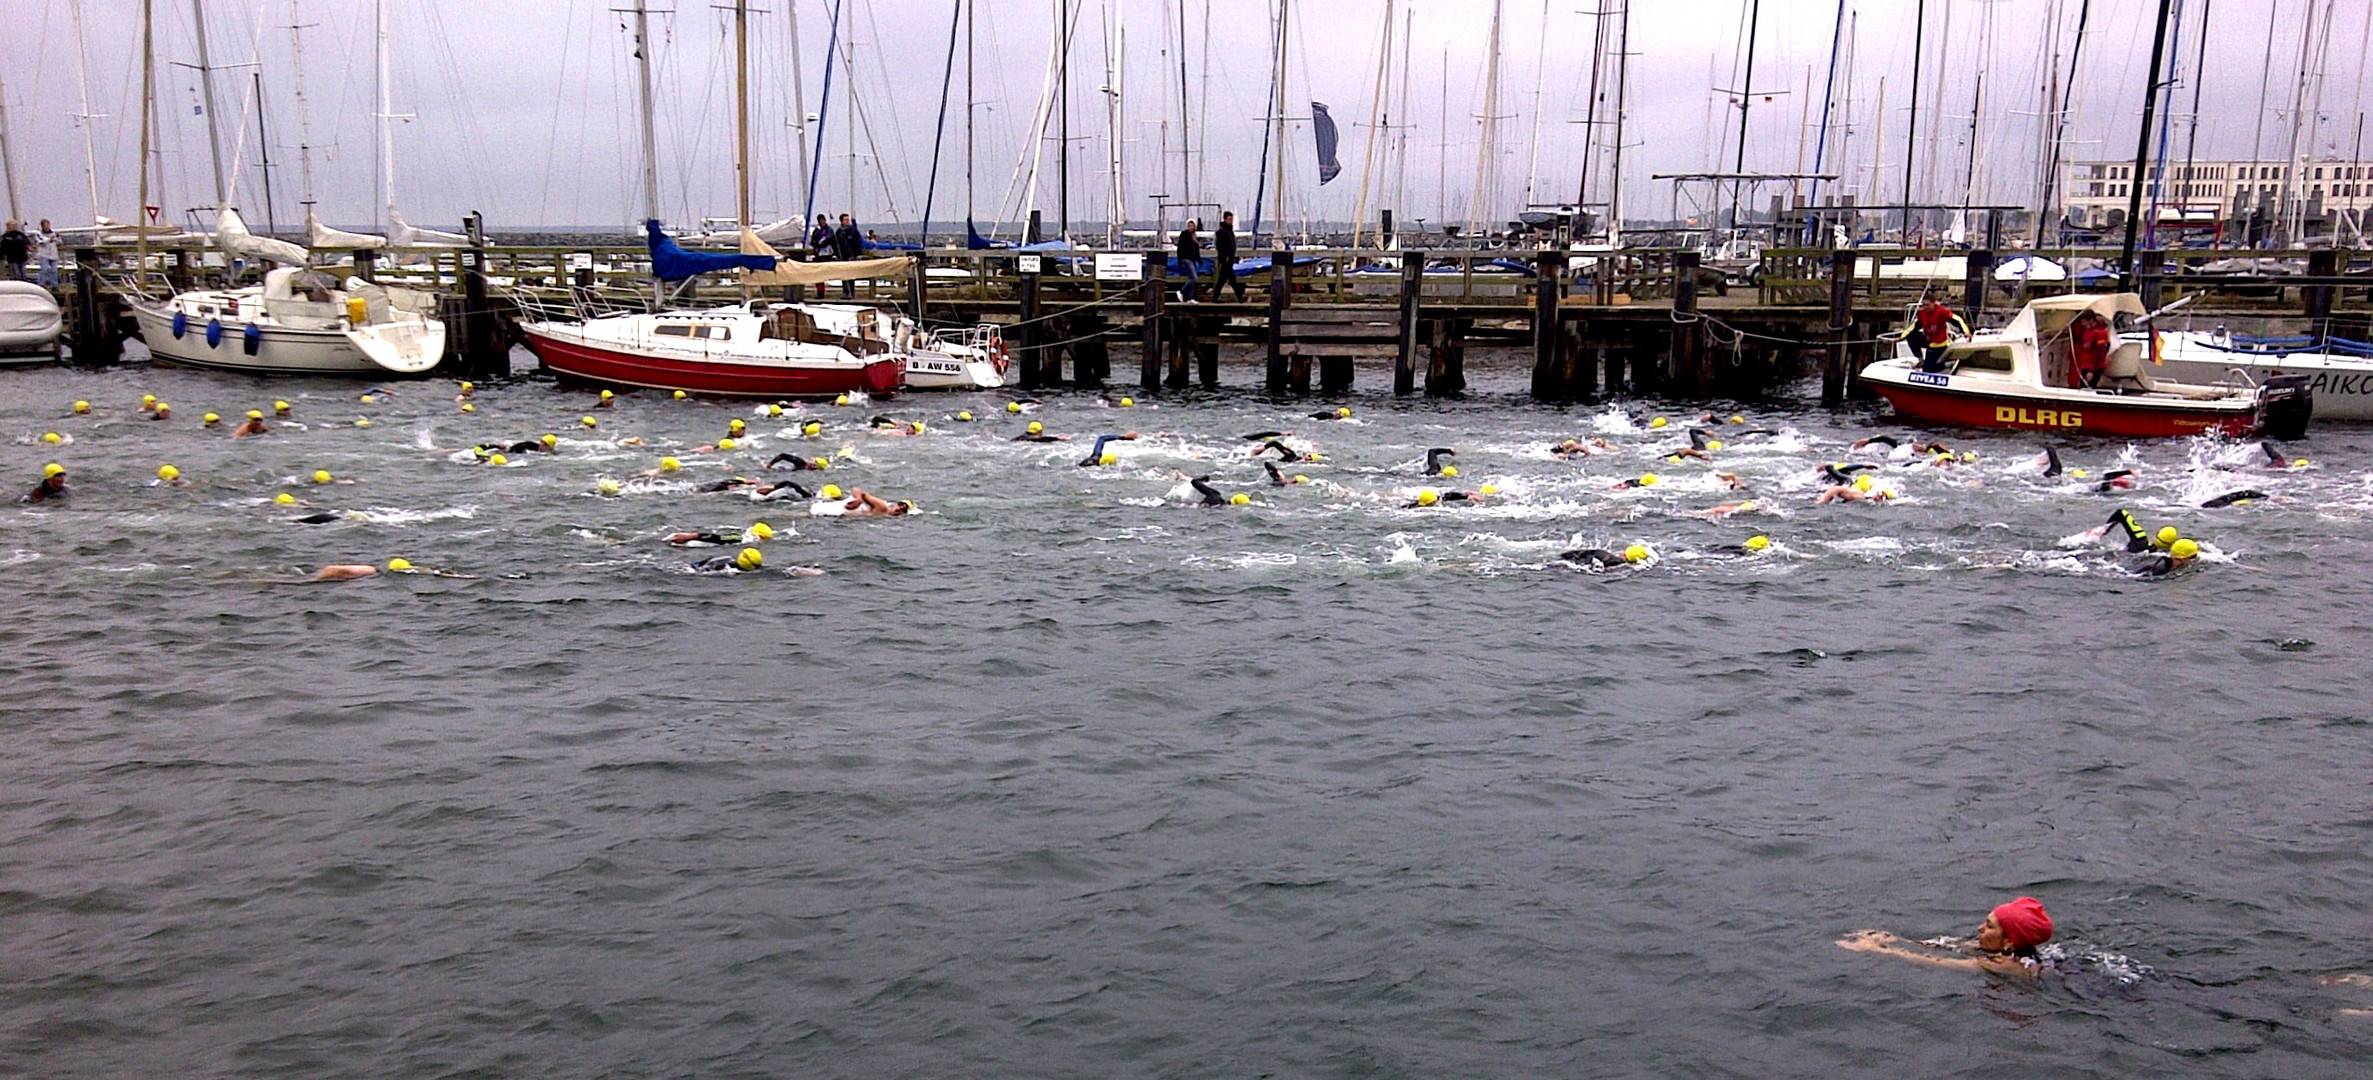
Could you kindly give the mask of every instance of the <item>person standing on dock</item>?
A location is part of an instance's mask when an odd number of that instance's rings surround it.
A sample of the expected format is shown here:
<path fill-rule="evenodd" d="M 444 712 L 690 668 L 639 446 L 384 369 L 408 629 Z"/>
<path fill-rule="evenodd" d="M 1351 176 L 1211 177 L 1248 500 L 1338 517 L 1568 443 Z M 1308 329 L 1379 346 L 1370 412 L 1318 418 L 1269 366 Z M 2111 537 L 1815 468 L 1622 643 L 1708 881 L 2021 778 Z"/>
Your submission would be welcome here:
<path fill-rule="evenodd" d="M 28 257 L 29 237 L 20 229 L 20 222 L 12 219 L 6 222 L 5 231 L 0 233 L 0 262 L 5 262 L 8 267 L 10 280 L 25 280 L 24 270 Z"/>
<path fill-rule="evenodd" d="M 1217 297 L 1221 290 L 1232 284 L 1237 302 L 1242 303 L 1246 297 L 1246 285 L 1235 275 L 1233 267 L 1238 257 L 1234 224 L 1235 216 L 1232 211 L 1224 211 L 1214 234 L 1215 271 L 1214 293 Z"/>
<path fill-rule="evenodd" d="M 1199 283 L 1199 264 L 1201 256 L 1201 248 L 1198 236 L 1199 220 L 1189 219 L 1176 238 L 1176 256 L 1182 281 L 1181 288 L 1181 297 L 1184 302 L 1196 302 Z"/>
<path fill-rule="evenodd" d="M 819 261 L 831 258 L 831 250 L 834 232 L 827 215 L 818 213 L 813 227 L 807 236 L 807 245 L 811 252 L 812 258 Z"/>
<path fill-rule="evenodd" d="M 59 285 L 60 237 L 53 229 L 50 220 L 42 219 L 37 230 L 30 235 L 31 254 L 37 269 L 36 282 L 45 288 L 56 289 Z"/>
<path fill-rule="evenodd" d="M 855 261 L 864 258 L 865 240 L 854 222 L 852 214 L 844 213 L 839 216 L 839 226 L 832 236 L 832 244 L 835 258 L 844 261 Z M 841 283 L 842 299 L 853 299 L 854 285 L 852 280 L 844 279 Z"/>

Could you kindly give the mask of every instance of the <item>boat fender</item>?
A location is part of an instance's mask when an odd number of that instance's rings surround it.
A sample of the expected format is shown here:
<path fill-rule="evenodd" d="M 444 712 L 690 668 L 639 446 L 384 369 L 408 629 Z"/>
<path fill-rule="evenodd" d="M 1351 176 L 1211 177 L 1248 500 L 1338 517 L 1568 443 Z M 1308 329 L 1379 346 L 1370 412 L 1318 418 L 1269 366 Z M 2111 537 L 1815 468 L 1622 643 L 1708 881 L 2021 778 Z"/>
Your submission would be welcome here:
<path fill-rule="evenodd" d="M 242 341 L 244 354 L 251 357 L 258 354 L 262 338 L 260 327 L 252 323 L 248 323 L 244 327 L 242 333 Z"/>
<path fill-rule="evenodd" d="M 172 336 L 177 340 L 184 337 L 188 328 L 188 321 L 186 312 L 176 311 L 173 314 L 170 327 Z"/>
<path fill-rule="evenodd" d="M 222 325 L 219 319 L 210 319 L 206 327 L 205 336 L 206 341 L 210 348 L 218 347 L 223 335 Z"/>
<path fill-rule="evenodd" d="M 357 326 L 367 325 L 369 321 L 368 306 L 366 298 L 362 297 L 348 297 L 346 301 L 347 316 L 350 323 Z"/>

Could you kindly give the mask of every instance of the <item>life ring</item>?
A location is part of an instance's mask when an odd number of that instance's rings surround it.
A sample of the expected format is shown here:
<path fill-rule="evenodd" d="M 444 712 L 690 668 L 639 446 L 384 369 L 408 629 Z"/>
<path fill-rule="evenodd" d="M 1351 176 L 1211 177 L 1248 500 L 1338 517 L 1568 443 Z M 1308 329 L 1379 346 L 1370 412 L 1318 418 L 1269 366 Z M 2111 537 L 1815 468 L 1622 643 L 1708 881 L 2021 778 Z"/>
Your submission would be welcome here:
<path fill-rule="evenodd" d="M 1007 345 L 1002 337 L 991 338 L 988 350 L 996 371 L 1001 374 L 1007 371 L 1009 364 L 1009 354 Z"/>

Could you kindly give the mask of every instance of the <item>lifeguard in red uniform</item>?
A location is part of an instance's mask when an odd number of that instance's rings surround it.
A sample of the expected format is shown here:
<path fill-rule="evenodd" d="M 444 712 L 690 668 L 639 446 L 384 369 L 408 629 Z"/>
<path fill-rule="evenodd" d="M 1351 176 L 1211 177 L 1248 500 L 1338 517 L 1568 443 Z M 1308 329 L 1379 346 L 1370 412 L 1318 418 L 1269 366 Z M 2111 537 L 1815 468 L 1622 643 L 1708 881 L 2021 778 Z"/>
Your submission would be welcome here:
<path fill-rule="evenodd" d="M 2112 336 L 2108 322 L 2094 312 L 2085 311 L 2070 324 L 2071 346 L 2071 386 L 2085 388 L 2095 386 L 2106 367 L 2112 344 Z"/>
<path fill-rule="evenodd" d="M 1930 297 L 1919 308 L 1914 319 L 1919 341 L 1923 346 L 1921 371 L 1939 371 L 1943 365 L 1946 347 L 1950 338 L 1950 326 L 1954 317 L 1950 308 L 1934 297 Z"/>

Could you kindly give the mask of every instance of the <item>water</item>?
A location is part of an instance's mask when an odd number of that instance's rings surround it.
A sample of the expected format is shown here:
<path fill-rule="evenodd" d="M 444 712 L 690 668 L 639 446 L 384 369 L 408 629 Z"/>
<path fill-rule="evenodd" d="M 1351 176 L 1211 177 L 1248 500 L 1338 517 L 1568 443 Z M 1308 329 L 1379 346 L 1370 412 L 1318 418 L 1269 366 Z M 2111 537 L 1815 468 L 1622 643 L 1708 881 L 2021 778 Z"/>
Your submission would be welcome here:
<path fill-rule="evenodd" d="M 767 419 L 741 406 L 633 394 L 583 432 L 590 395 L 528 380 L 485 389 L 465 416 L 449 382 L 409 383 L 365 406 L 362 386 L 132 368 L 6 372 L 0 474 L 28 487 L 48 459 L 71 466 L 71 504 L 0 510 L 0 664 L 11 698 L 0 770 L 0 1069 L 33 1076 L 1916 1076 L 2360 1076 L 2373 1041 L 2373 988 L 2318 980 L 2367 971 L 2373 721 L 2364 697 L 2373 449 L 2364 430 L 2329 430 L 2294 448 L 2310 466 L 2272 472 L 2248 445 L 2067 443 L 2070 466 L 2143 470 L 2129 496 L 2035 475 L 2033 438 L 1943 432 L 1975 466 L 1886 470 L 1896 504 L 1815 506 L 1815 466 L 1882 425 L 1868 414 L 1743 405 L 1718 457 L 1763 507 L 1717 522 L 1685 513 L 1730 500 L 1702 464 L 1665 461 L 1689 415 L 1652 431 L 1612 408 L 1521 405 L 1521 373 L 1479 373 L 1477 399 L 1445 405 L 1358 395 L 1348 424 L 1242 394 L 1124 410 L 1069 393 L 1016 417 L 998 395 L 923 397 Z M 1832 942 L 1856 928 L 1966 936 L 1991 905 L 2024 892 L 2044 899 L 2080 972 L 2029 986 L 1844 951 Z M 758 436 L 732 460 L 853 450 L 821 478 L 921 503 L 909 520 L 836 520 L 691 489 L 728 471 L 702 444 L 740 415 Z M 2083 533 L 2121 504 L 2208 545 L 2198 571 L 2148 582 Z M 694 576 L 660 535 L 765 520 L 782 530 L 758 575 Z M 1482 506 L 1405 511 L 1426 446 L 1456 446 L 1463 484 L 1506 488 Z M 1321 483 L 1269 489 L 1235 435 L 1279 426 L 1315 440 L 1330 462 L 1286 466 Z M 1061 434 L 1141 430 L 1112 469 L 1076 468 L 1085 446 L 1008 442 L 1030 418 Z M 196 423 L 280 396 L 302 425 L 235 442 Z M 323 564 L 395 558 L 460 575 L 281 585 Z M 553 431 L 562 449 L 496 470 L 452 460 L 458 447 Z M 1646 569 L 1586 576 L 1553 558 L 1571 543 L 1654 549 Z M 1187 508 L 1175 467 L 1254 496 L 1246 508 Z M 1567 463 L 1543 452 L 1554 438 L 1599 433 L 1620 451 Z M 917 439 L 857 431 L 873 411 L 929 421 Z M 2242 485 L 2275 497 L 2213 512 L 2193 504 Z M 144 391 L 175 406 L 169 425 L 131 417 Z M 1758 532 L 1776 547 L 1750 559 L 1719 550 Z M 689 463 L 677 478 L 637 476 L 670 452 Z M 366 513 L 321 526 L 291 520 L 325 507 Z M 834 426 L 822 441 L 786 432 L 810 414 Z M 189 486 L 146 483 L 169 460 Z M 1658 486 L 1608 490 L 1653 468 Z"/>

